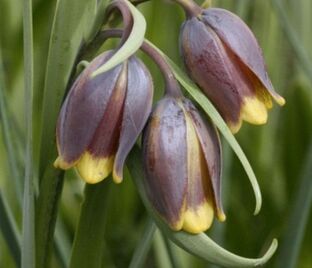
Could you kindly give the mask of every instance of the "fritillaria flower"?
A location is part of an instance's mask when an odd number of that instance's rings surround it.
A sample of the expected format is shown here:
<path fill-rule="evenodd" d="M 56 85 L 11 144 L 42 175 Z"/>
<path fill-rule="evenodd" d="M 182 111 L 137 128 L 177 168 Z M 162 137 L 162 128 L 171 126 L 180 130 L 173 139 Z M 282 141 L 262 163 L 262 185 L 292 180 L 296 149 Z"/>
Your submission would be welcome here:
<path fill-rule="evenodd" d="M 140 60 L 133 56 L 122 64 L 105 73 L 93 77 L 90 75 L 108 60 L 113 52 L 107 52 L 94 59 L 75 81 L 64 102 L 58 119 L 56 135 L 59 155 L 54 164 L 57 168 L 68 169 L 75 166 L 83 179 L 89 183 L 96 183 L 104 179 L 112 172 L 114 181 L 118 183 L 122 181 L 122 173 L 125 160 L 145 124 L 151 109 L 153 90 L 153 83 L 149 72 Z"/>
<path fill-rule="evenodd" d="M 267 110 L 272 107 L 272 98 L 280 105 L 284 104 L 285 100 L 275 92 L 267 73 L 261 50 L 254 35 L 248 27 L 239 17 L 228 11 L 218 8 L 210 8 L 203 10 L 190 1 L 187 11 L 188 17 L 181 29 L 180 40 L 180 47 L 182 56 L 187 69 L 191 77 L 199 86 L 206 95 L 213 103 L 229 126 L 234 134 L 240 129 L 243 120 L 253 124 L 262 124 L 266 123 L 268 115 Z"/>
<path fill-rule="evenodd" d="M 197 110 L 189 100 L 182 97 L 175 97 L 166 95 L 157 105 L 150 118 L 143 136 L 143 149 L 145 174 L 144 185 L 150 202 L 159 215 L 173 230 L 183 230 L 193 233 L 199 233 L 208 229 L 211 225 L 215 214 L 220 221 L 226 220 L 223 212 L 220 197 L 221 150 L 218 135 L 214 127 L 202 118 Z"/>

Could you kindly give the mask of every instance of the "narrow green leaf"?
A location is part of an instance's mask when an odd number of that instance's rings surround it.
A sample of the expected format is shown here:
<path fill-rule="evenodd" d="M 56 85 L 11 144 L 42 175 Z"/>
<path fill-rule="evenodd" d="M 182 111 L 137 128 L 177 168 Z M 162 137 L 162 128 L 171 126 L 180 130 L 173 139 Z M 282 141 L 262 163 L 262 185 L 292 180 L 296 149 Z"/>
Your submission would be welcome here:
<path fill-rule="evenodd" d="M 155 225 L 153 220 L 152 219 L 148 219 L 143 234 L 133 255 L 132 259 L 130 263 L 129 268 L 138 268 L 143 267 L 146 257 L 151 246 L 152 241 L 156 230 L 156 225 Z"/>
<path fill-rule="evenodd" d="M 57 206 L 62 189 L 63 179 L 64 172 L 54 169 L 53 162 L 57 156 L 55 140 L 55 135 L 56 123 L 62 100 L 64 96 L 70 75 L 74 65 L 79 49 L 87 36 L 92 36 L 86 31 L 94 31 L 99 25 L 91 29 L 85 25 L 87 21 L 91 25 L 95 25 L 94 9 L 98 4 L 97 0 L 86 1 L 82 0 L 59 0 L 56 4 L 55 13 L 50 38 L 49 51 L 46 69 L 43 102 L 43 107 L 41 129 L 40 153 L 39 174 L 40 188 L 38 200 L 36 204 L 36 229 L 37 267 L 47 267 L 49 258 L 49 252 L 52 246 L 52 243 L 57 212 Z M 102 3 L 106 4 L 106 0 L 101 1 L 101 13 L 103 9 Z"/>
<path fill-rule="evenodd" d="M 246 156 L 238 143 L 235 138 L 218 112 L 213 105 L 207 98 L 200 90 L 194 82 L 192 82 L 184 72 L 160 50 L 150 42 L 146 40 L 149 44 L 155 48 L 166 60 L 170 64 L 177 79 L 181 84 L 208 115 L 230 145 L 237 156 L 241 162 L 247 174 L 253 189 L 256 201 L 256 204 L 254 214 L 258 214 L 261 208 L 262 202 L 261 192 L 255 175 L 251 166 Z"/>
<path fill-rule="evenodd" d="M 294 51 L 297 58 L 300 63 L 299 67 L 300 66 L 306 74 L 307 78 L 310 79 L 311 84 L 312 82 L 312 62 L 304 48 L 294 29 L 291 24 L 283 5 L 280 0 L 271 0 L 274 9 L 280 24 L 280 25 L 284 32 L 286 37 L 287 37 L 289 43 Z"/>
<path fill-rule="evenodd" d="M 140 195 L 146 207 L 160 229 L 165 235 L 178 245 L 190 253 L 203 259 L 209 262 L 228 267 L 256 267 L 265 264 L 273 255 L 277 248 L 277 240 L 274 239 L 270 247 L 267 251 L 261 258 L 251 259 L 238 256 L 226 250 L 218 245 L 204 233 L 202 233 L 195 235 L 180 231 L 179 232 L 173 231 L 163 222 L 152 208 L 150 203 L 147 198 L 143 184 L 143 168 L 141 160 L 141 151 L 136 147 L 131 152 L 127 162 L 130 173 L 136 185 Z"/>
<path fill-rule="evenodd" d="M 128 6 L 131 13 L 133 17 L 133 25 L 132 30 L 128 38 L 118 51 L 103 65 L 92 74 L 93 77 L 98 75 L 111 69 L 121 63 L 135 53 L 140 47 L 143 43 L 146 29 L 146 22 L 144 16 L 127 0 L 123 0 Z"/>
<path fill-rule="evenodd" d="M 10 124 L 10 119 L 7 108 L 6 100 L 5 87 L 6 89 L 5 82 L 4 73 L 1 50 L 0 48 L 0 117 L 1 129 L 3 134 L 5 147 L 6 147 L 7 157 L 12 179 L 14 183 L 18 204 L 21 208 L 22 202 L 22 195 L 23 197 L 22 188 L 22 180 L 20 172 L 20 167 L 17 161 L 18 154 L 15 150 L 13 143 L 12 127 Z"/>
<path fill-rule="evenodd" d="M 307 225 L 312 205 L 312 164 L 312 142 L 311 142 L 305 161 L 301 178 L 301 182 L 298 189 L 295 199 L 291 208 L 291 213 L 287 225 L 286 234 L 281 246 L 281 250 L 278 258 L 279 266 L 277 267 L 289 268 L 293 268 L 297 267 L 297 263 L 299 255 L 302 242 L 304 237 L 305 229 Z"/>
<path fill-rule="evenodd" d="M 153 247 L 153 252 L 155 256 L 156 267 L 167 268 L 173 268 L 171 262 L 168 252 L 166 248 L 165 242 L 162 234 L 160 230 L 158 229 L 157 229 L 154 236 Z"/>
<path fill-rule="evenodd" d="M 20 241 L 20 235 L 18 232 L 17 225 L 5 200 L 0 190 L 0 228 L 8 246 L 11 252 L 13 258 L 16 264 L 16 266 L 19 266 L 21 262 Z"/>
<path fill-rule="evenodd" d="M 173 251 L 172 244 L 172 242 L 166 237 L 164 233 L 162 233 L 163 238 L 166 249 L 171 263 L 171 265 L 173 268 L 177 268 L 181 267 L 181 266 Z"/>
<path fill-rule="evenodd" d="M 21 260 L 21 267 L 26 268 L 31 268 L 35 267 L 35 234 L 34 195 L 33 167 L 32 136 L 32 127 L 33 91 L 33 35 L 32 12 L 32 0 L 23 0 L 23 34 L 24 38 L 23 42 L 24 46 L 24 84 L 26 124 L 26 144 L 25 167 L 24 189 L 23 210 L 23 222 L 22 233 L 23 237 L 22 241 Z"/>
<path fill-rule="evenodd" d="M 53 237 L 56 220 L 58 205 L 60 197 L 62 192 L 64 175 L 64 171 L 50 168 L 52 169 L 47 169 L 47 171 L 42 179 L 41 186 L 41 191 L 39 197 L 37 201 L 36 222 L 36 263 L 38 268 L 46 267 L 50 257 L 51 253 Z"/>
<path fill-rule="evenodd" d="M 64 222 L 59 219 L 61 218 L 58 218 L 56 225 L 55 233 L 54 238 L 55 236 L 55 241 L 56 251 L 59 257 L 60 261 L 61 264 L 63 268 L 69 267 L 69 263 L 71 251 L 71 239 L 70 235 L 65 226 Z"/>
<path fill-rule="evenodd" d="M 103 258 L 105 243 L 104 235 L 109 201 L 109 195 L 111 180 L 111 178 L 108 178 L 103 181 L 95 185 L 87 184 L 85 188 L 85 196 L 81 208 L 78 226 L 76 231 L 70 263 L 70 268 L 84 268 L 86 267 L 99 268 L 103 267 Z"/>

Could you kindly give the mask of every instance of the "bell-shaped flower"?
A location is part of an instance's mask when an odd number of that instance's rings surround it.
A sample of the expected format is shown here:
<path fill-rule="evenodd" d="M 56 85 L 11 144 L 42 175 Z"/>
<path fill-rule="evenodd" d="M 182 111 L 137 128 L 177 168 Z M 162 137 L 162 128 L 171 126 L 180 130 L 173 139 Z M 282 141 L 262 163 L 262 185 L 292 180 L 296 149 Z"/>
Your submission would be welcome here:
<path fill-rule="evenodd" d="M 174 230 L 184 230 L 191 233 L 199 233 L 208 229 L 211 225 L 215 214 L 220 221 L 226 220 L 222 208 L 220 194 L 221 156 L 220 141 L 215 128 L 201 117 L 194 105 L 189 100 L 182 97 L 175 97 L 167 96 L 158 103 L 151 116 L 143 135 L 143 156 L 145 177 L 144 184 L 147 195 L 153 207 L 161 218 Z"/>
<path fill-rule="evenodd" d="M 280 105 L 284 104 L 285 100 L 275 92 L 267 73 L 265 64 L 261 50 L 254 35 L 248 27 L 239 17 L 228 11 L 218 8 L 210 8 L 205 10 L 201 10 L 201 14 L 189 16 L 181 28 L 180 39 L 180 48 L 183 59 L 187 69 L 191 77 L 199 86 L 206 95 L 213 103 L 229 126 L 234 134 L 240 129 L 243 120 L 253 124 L 262 124 L 266 123 L 268 115 L 267 110 L 272 107 L 272 98 Z"/>
<path fill-rule="evenodd" d="M 102 74 L 92 77 L 92 73 L 108 60 L 113 52 L 106 52 L 95 58 L 79 76 L 70 90 L 63 104 L 57 123 L 57 144 L 59 156 L 54 163 L 56 167 L 67 169 L 75 166 L 83 179 L 88 183 L 96 183 L 104 179 L 112 172 L 114 181 L 118 183 L 122 181 L 123 166 L 126 158 L 143 128 L 151 111 L 153 90 L 153 85 L 150 73 L 141 61 L 133 56 L 122 64 Z"/>

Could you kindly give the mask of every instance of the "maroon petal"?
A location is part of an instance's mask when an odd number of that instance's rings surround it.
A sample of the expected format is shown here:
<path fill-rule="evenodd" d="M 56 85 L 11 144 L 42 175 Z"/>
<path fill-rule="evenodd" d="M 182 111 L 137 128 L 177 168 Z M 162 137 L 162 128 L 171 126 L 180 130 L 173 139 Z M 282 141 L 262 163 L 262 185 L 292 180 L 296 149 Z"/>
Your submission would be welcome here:
<path fill-rule="evenodd" d="M 96 158 L 107 158 L 112 156 L 116 154 L 117 149 L 119 140 L 123 114 L 126 94 L 127 88 L 127 62 L 125 62 L 116 82 L 113 92 L 112 92 L 109 100 L 106 105 L 102 118 L 92 138 L 87 150 L 93 156 Z"/>
<path fill-rule="evenodd" d="M 178 230 L 182 228 L 183 218 L 182 217 L 187 187 L 187 153 L 186 130 L 186 123 L 184 113 L 177 103 L 176 99 L 170 98 L 165 98 L 159 102 L 151 116 L 143 138 L 143 148 L 145 176 L 144 184 L 146 189 L 147 195 L 156 211 L 160 214 L 173 229 Z"/>
<path fill-rule="evenodd" d="M 216 210 L 217 217 L 221 220 L 224 220 L 224 215 L 222 206 L 221 193 L 221 146 L 218 134 L 214 126 L 203 120 L 198 111 L 190 100 L 185 99 L 183 103 L 186 110 L 190 117 L 191 117 L 201 145 L 206 161 L 210 178 L 210 182 L 213 194 L 213 200 Z"/>
<path fill-rule="evenodd" d="M 96 77 L 91 79 L 90 76 L 97 68 L 105 62 L 110 55 L 109 52 L 99 56 L 90 63 L 90 64 L 77 79 L 70 91 L 63 105 L 58 119 L 57 132 L 57 138 L 59 154 L 65 162 L 72 163 L 79 159 L 80 156 L 90 143 L 95 131 L 97 128 L 103 116 L 107 104 L 109 100 L 114 87 L 121 70 L 121 66 L 118 66 L 111 70 Z"/>
<path fill-rule="evenodd" d="M 255 37 L 249 28 L 238 16 L 226 10 L 218 8 L 209 8 L 204 11 L 202 18 L 203 22 L 213 29 L 222 40 L 256 76 L 279 104 L 283 104 L 284 99 L 275 92 L 272 84 L 268 76 L 262 52 Z"/>
<path fill-rule="evenodd" d="M 115 182 L 122 182 L 123 173 L 123 166 L 126 158 L 143 128 L 151 111 L 153 96 L 153 84 L 151 76 L 148 70 L 140 60 L 134 57 L 131 57 L 128 62 L 128 79 L 127 92 L 124 109 L 119 145 L 114 164 L 114 169 L 113 176 Z"/>
<path fill-rule="evenodd" d="M 185 22 L 181 35 L 181 48 L 185 64 L 191 76 L 217 108 L 225 120 L 231 125 L 237 125 L 240 121 L 240 111 L 242 103 L 242 96 L 254 95 L 252 85 L 248 79 L 239 68 L 235 66 L 236 61 L 233 54 L 228 51 L 214 31 L 195 17 Z"/>

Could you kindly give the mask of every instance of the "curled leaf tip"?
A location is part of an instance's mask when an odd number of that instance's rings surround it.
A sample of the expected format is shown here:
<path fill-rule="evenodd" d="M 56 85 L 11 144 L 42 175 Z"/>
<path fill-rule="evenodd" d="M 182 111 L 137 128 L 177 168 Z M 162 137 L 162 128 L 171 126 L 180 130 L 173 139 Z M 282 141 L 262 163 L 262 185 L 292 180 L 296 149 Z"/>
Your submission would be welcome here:
<path fill-rule="evenodd" d="M 275 98 L 276 102 L 281 106 L 284 106 L 286 103 L 286 101 L 283 97 L 279 96 Z"/>
<path fill-rule="evenodd" d="M 100 74 L 108 71 L 124 61 L 132 55 L 139 49 L 143 42 L 146 30 L 146 22 L 144 16 L 128 1 L 123 1 L 128 7 L 131 14 L 133 18 L 133 25 L 132 29 L 128 38 L 125 42 L 120 48 L 108 61 L 90 75 L 93 78 Z"/>
<path fill-rule="evenodd" d="M 261 209 L 262 204 L 262 200 L 258 201 L 260 200 L 258 200 L 253 214 L 256 215 L 258 215 Z"/>
<path fill-rule="evenodd" d="M 116 184 L 120 184 L 123 180 L 122 176 L 117 172 L 114 170 L 113 171 L 113 180 Z"/>
<path fill-rule="evenodd" d="M 258 267 L 264 265 L 267 261 L 271 259 L 272 255 L 273 256 L 277 249 L 278 245 L 278 240 L 275 238 L 274 238 L 269 248 L 261 258 L 255 263 L 254 267 Z"/>

